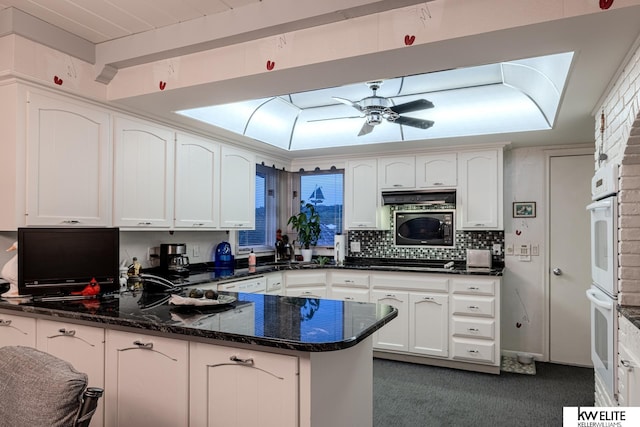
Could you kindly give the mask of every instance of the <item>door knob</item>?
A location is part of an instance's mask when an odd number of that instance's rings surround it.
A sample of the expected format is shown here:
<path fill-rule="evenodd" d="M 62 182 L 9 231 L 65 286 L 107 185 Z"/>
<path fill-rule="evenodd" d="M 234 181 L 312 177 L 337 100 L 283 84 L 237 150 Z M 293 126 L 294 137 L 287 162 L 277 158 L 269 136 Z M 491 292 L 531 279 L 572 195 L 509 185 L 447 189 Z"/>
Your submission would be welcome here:
<path fill-rule="evenodd" d="M 553 270 L 553 274 L 557 276 L 559 276 L 563 274 L 562 270 L 559 268 L 554 268 Z"/>

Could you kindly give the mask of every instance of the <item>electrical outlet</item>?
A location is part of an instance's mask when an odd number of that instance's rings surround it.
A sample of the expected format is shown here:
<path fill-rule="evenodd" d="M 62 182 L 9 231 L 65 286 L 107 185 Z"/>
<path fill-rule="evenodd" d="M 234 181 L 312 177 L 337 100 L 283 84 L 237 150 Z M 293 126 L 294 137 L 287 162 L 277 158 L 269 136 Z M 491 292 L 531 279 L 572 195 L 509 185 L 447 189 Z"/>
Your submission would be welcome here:
<path fill-rule="evenodd" d="M 531 246 L 531 255 L 534 256 L 539 256 L 539 246 L 536 244 Z"/>
<path fill-rule="evenodd" d="M 500 256 L 502 253 L 502 246 L 499 244 L 493 244 L 492 249 L 492 254 L 496 256 Z"/>
<path fill-rule="evenodd" d="M 350 244 L 350 248 L 351 252 L 359 252 L 361 251 L 361 247 L 360 242 L 351 242 Z"/>
<path fill-rule="evenodd" d="M 200 248 L 198 245 L 194 245 L 193 247 L 192 245 L 192 255 L 195 259 L 196 258 L 200 257 Z"/>

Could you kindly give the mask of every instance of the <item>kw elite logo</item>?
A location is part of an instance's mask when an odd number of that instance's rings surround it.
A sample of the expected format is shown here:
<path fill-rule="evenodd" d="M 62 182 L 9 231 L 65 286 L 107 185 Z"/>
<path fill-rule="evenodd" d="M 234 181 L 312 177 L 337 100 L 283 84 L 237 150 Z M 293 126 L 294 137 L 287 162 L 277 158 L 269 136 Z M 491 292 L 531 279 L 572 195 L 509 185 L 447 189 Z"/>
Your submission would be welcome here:
<path fill-rule="evenodd" d="M 640 407 L 565 407 L 563 410 L 563 427 L 628 427 L 640 425 Z"/>

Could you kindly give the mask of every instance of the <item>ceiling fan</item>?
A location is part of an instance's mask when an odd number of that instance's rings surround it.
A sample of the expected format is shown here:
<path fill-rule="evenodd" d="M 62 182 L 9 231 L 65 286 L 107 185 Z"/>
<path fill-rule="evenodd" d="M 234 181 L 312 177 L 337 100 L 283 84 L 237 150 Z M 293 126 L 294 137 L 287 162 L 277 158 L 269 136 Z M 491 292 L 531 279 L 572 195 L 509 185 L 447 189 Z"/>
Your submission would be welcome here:
<path fill-rule="evenodd" d="M 425 99 L 420 99 L 397 105 L 393 105 L 387 98 L 381 97 L 376 94 L 383 81 L 372 81 L 366 83 L 373 92 L 373 95 L 356 102 L 346 99 L 337 97 L 333 97 L 333 99 L 352 107 L 365 114 L 363 116 L 366 120 L 357 136 L 366 135 L 372 131 L 376 125 L 380 124 L 384 120 L 393 123 L 424 129 L 428 129 L 434 125 L 433 121 L 401 116 L 401 114 L 409 112 L 432 108 L 434 107 L 433 103 Z"/>

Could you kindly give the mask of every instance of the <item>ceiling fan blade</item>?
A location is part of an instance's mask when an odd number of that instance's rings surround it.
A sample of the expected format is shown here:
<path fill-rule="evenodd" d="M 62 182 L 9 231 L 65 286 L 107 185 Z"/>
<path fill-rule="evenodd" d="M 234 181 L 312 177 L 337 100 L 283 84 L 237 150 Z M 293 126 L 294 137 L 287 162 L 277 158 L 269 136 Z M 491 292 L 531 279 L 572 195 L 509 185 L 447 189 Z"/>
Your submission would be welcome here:
<path fill-rule="evenodd" d="M 389 107 L 390 109 L 398 114 L 403 114 L 403 113 L 415 111 L 424 109 L 433 108 L 434 104 L 430 101 L 423 99 L 412 101 L 405 103 Z"/>
<path fill-rule="evenodd" d="M 360 118 L 364 118 L 364 116 L 359 115 L 361 116 L 356 116 L 338 117 L 334 117 L 319 119 L 306 120 L 306 122 L 312 122 L 327 121 L 331 120 L 348 119 Z"/>
<path fill-rule="evenodd" d="M 370 123 L 365 122 L 360 131 L 358 134 L 358 136 L 362 136 L 371 133 L 374 128 L 375 127 L 369 124 Z"/>
<path fill-rule="evenodd" d="M 338 97 L 332 97 L 333 99 L 338 101 L 344 104 L 352 107 L 355 108 L 360 111 L 363 111 L 363 108 L 357 103 L 347 99 Z"/>
<path fill-rule="evenodd" d="M 399 117 L 393 122 L 399 124 L 418 128 L 423 129 L 428 129 L 434 125 L 433 121 L 414 118 L 408 117 Z"/>

